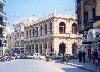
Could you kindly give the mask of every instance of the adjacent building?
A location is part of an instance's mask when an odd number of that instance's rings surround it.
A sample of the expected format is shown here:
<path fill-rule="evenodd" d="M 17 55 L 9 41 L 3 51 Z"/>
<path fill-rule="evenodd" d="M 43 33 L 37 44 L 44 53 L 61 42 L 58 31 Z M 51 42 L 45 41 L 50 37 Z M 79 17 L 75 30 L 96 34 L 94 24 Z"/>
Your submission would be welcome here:
<path fill-rule="evenodd" d="M 52 14 L 45 17 L 37 20 L 32 23 L 33 24 L 29 26 L 25 26 L 24 33 L 25 33 L 24 36 L 24 41 L 25 53 L 37 53 L 44 54 L 47 52 L 45 51 L 50 52 L 60 53 L 73 54 L 77 54 L 79 50 L 79 47 L 81 43 L 81 35 L 78 34 L 77 29 L 77 24 L 76 19 L 72 18 L 70 15 L 62 14 L 60 14 L 55 12 L 53 13 Z"/>
<path fill-rule="evenodd" d="M 76 0 L 76 10 L 78 21 L 78 30 L 80 34 L 83 34 L 82 41 L 82 50 L 85 51 L 87 55 L 86 54 L 87 57 L 93 53 L 91 52 L 95 49 L 100 50 L 100 0 Z"/>
<path fill-rule="evenodd" d="M 3 46 L 2 45 L 5 40 L 5 38 L 3 34 L 6 27 L 6 20 L 4 20 L 6 16 L 6 15 L 3 11 L 3 9 L 6 4 L 7 3 L 3 0 L 0 0 L 0 56 L 4 55 L 3 54 Z"/>
<path fill-rule="evenodd" d="M 24 44 L 24 26 L 32 25 L 31 24 L 32 22 L 38 19 L 30 17 L 28 18 L 24 18 L 22 19 L 14 25 L 15 38 L 14 36 L 15 40 L 15 44 L 13 45 L 15 45 L 14 49 L 15 47 L 15 52 L 21 54 L 19 53 L 24 53 L 24 47 L 25 49 Z"/>

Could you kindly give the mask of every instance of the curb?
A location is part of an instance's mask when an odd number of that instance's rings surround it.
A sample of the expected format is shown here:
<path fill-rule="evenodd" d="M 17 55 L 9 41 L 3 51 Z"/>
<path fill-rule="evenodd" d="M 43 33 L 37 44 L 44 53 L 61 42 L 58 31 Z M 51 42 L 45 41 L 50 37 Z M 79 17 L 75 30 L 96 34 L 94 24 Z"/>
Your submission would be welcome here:
<path fill-rule="evenodd" d="M 68 64 L 68 63 L 66 64 L 72 66 L 85 70 L 91 72 L 99 72 L 94 70 L 93 70 L 82 67 L 77 66 L 72 64 Z"/>

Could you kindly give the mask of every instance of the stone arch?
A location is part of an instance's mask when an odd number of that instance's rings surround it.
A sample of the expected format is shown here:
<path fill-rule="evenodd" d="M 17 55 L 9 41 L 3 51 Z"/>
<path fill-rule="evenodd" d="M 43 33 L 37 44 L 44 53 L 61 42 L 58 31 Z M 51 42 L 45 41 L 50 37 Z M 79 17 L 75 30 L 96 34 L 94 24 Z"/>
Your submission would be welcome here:
<path fill-rule="evenodd" d="M 62 42 L 62 43 L 59 44 L 59 53 L 60 53 L 64 54 L 66 50 L 66 44 Z"/>
<path fill-rule="evenodd" d="M 78 48 L 77 43 L 74 42 L 72 45 L 72 54 L 77 54 Z"/>

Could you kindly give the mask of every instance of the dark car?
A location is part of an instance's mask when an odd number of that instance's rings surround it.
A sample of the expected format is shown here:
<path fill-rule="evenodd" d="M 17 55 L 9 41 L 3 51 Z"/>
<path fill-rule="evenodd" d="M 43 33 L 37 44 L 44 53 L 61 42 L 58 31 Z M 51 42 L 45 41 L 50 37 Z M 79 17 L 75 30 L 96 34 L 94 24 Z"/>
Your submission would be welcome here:
<path fill-rule="evenodd" d="M 20 54 L 19 60 L 20 59 L 27 59 L 27 55 L 25 54 Z"/>
<path fill-rule="evenodd" d="M 74 55 L 72 54 L 67 54 L 65 55 L 69 57 L 69 60 L 71 60 L 75 59 Z"/>

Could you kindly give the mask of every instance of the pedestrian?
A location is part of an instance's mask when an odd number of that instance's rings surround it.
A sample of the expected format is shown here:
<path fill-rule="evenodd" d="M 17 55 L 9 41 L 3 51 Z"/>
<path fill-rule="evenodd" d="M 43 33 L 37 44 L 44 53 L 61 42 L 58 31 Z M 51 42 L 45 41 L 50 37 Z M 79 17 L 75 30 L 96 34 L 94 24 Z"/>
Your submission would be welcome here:
<path fill-rule="evenodd" d="M 84 64 L 85 62 L 85 57 L 86 53 L 83 51 L 82 55 L 83 59 Z"/>
<path fill-rule="evenodd" d="M 94 55 L 94 64 L 95 70 L 97 68 L 97 64 L 98 54 L 97 49 L 95 49 L 94 53 L 93 57 Z"/>
<path fill-rule="evenodd" d="M 91 53 L 88 53 L 88 57 L 90 63 L 91 60 Z"/>
<path fill-rule="evenodd" d="M 67 64 L 66 54 L 64 52 L 64 64 Z"/>
<path fill-rule="evenodd" d="M 98 68 L 100 65 L 99 66 L 100 61 L 100 49 L 98 52 Z"/>
<path fill-rule="evenodd" d="M 79 56 L 78 54 L 79 60 L 80 63 L 82 60 L 82 53 L 83 52 L 79 51 Z"/>
<path fill-rule="evenodd" d="M 94 65 L 94 50 L 92 53 L 92 59 Z"/>

